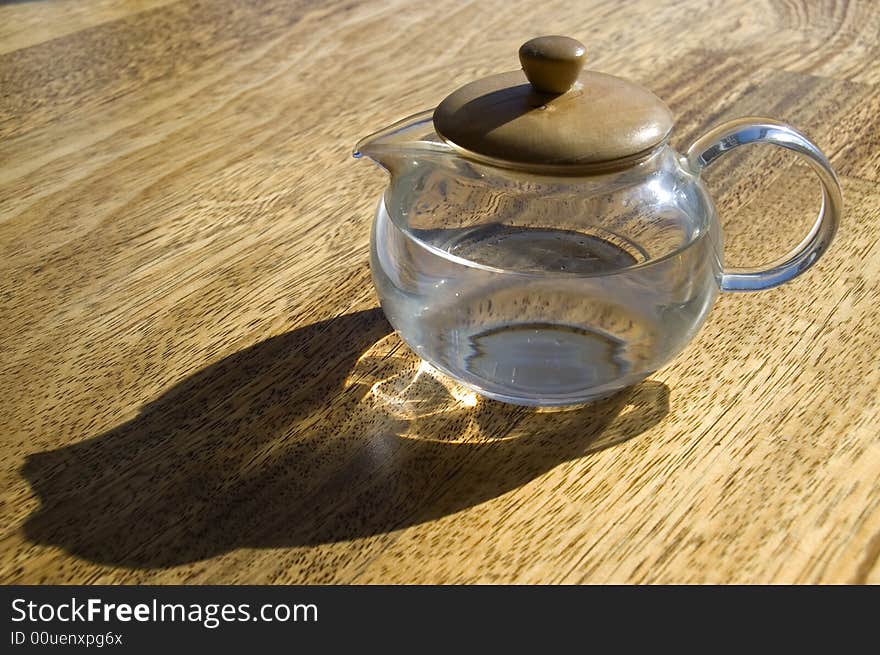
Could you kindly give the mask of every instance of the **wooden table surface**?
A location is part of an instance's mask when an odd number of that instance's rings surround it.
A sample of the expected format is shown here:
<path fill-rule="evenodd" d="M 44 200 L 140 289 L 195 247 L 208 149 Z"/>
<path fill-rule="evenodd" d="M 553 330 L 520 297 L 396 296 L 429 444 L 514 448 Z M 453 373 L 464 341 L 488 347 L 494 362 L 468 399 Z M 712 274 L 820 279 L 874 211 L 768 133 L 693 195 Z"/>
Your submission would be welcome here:
<path fill-rule="evenodd" d="M 234 0 L 37 0 L 0 3 L 0 577 L 3 582 L 154 583 L 433 582 L 880 582 L 880 2 L 617 0 L 525 2 Z M 368 235 L 375 199 L 386 181 L 380 169 L 349 157 L 356 139 L 403 116 L 435 105 L 449 90 L 479 75 L 515 68 L 518 44 L 541 33 L 567 33 L 589 44 L 589 67 L 642 82 L 666 100 L 677 117 L 673 144 L 682 149 L 716 122 L 743 115 L 766 115 L 789 121 L 815 139 L 840 174 L 846 209 L 837 241 L 815 268 L 784 287 L 756 294 L 723 294 L 699 336 L 674 362 L 629 392 L 572 412 L 541 413 L 484 401 L 423 369 L 382 318 L 368 273 Z M 814 218 L 819 196 L 814 178 L 786 152 L 759 147 L 724 158 L 706 175 L 726 231 L 728 264 L 764 263 L 800 241 Z"/>

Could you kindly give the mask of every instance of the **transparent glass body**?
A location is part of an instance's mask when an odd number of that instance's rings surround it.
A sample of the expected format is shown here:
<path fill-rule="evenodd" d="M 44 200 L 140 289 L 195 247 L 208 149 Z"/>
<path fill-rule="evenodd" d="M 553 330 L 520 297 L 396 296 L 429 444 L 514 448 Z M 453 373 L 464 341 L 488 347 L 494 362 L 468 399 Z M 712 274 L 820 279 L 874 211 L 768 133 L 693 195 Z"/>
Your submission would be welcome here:
<path fill-rule="evenodd" d="M 371 270 L 383 310 L 404 341 L 426 361 L 487 397 L 511 403 L 544 406 L 573 405 L 605 396 L 641 380 L 679 354 L 702 325 L 718 293 L 727 284 L 773 286 L 767 271 L 725 273 L 722 267 L 722 234 L 710 199 L 698 176 L 705 149 L 683 156 L 663 144 L 642 161 L 622 170 L 580 176 L 512 170 L 464 156 L 434 135 L 429 111 L 396 125 L 361 142 L 355 155 L 368 154 L 391 173 L 391 182 L 378 203 L 371 239 Z"/>

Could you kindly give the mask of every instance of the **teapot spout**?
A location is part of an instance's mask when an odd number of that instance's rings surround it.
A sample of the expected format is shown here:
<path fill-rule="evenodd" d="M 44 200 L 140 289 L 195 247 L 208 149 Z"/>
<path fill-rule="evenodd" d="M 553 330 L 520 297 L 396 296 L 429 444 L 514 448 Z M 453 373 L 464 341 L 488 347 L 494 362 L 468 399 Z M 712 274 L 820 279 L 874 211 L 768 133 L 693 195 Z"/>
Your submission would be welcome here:
<path fill-rule="evenodd" d="M 414 162 L 440 156 L 448 156 L 453 154 L 453 149 L 437 135 L 433 126 L 433 110 L 428 110 L 401 120 L 360 140 L 352 153 L 355 158 L 367 157 L 394 175 Z"/>

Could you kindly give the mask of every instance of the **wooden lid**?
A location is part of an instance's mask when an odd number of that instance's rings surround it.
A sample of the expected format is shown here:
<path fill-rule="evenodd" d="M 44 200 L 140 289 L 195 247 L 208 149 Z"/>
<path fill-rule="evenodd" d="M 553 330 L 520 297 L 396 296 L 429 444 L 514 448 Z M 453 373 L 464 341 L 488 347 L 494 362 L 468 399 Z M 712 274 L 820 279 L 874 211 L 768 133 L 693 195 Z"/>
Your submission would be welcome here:
<path fill-rule="evenodd" d="M 444 99 L 434 112 L 434 126 L 438 134 L 453 145 L 473 155 L 518 168 L 574 167 L 580 169 L 599 169 L 621 166 L 636 161 L 666 139 L 672 127 L 672 115 L 663 101 L 640 85 L 612 76 L 592 71 L 582 71 L 586 48 L 577 41 L 563 36 L 547 36 L 531 40 L 521 47 L 519 53 L 523 70 L 490 76 L 465 85 Z"/>

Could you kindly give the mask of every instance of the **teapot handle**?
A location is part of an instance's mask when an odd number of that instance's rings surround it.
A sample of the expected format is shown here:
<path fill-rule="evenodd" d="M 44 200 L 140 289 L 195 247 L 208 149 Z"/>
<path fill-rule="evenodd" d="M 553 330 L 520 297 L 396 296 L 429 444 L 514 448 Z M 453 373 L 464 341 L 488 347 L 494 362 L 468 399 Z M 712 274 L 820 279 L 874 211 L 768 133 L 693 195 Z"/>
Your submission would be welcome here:
<path fill-rule="evenodd" d="M 725 291 L 750 291 L 768 289 L 789 281 L 809 268 L 828 248 L 835 234 L 842 209 L 842 197 L 839 182 L 826 157 L 812 141 L 789 125 L 772 119 L 745 117 L 719 125 L 693 143 L 687 151 L 687 160 L 690 167 L 697 174 L 721 155 L 739 146 L 754 143 L 770 143 L 793 151 L 806 160 L 818 177 L 822 187 L 822 203 L 816 222 L 804 240 L 784 257 L 764 267 L 728 269 L 723 272 L 720 288 Z"/>

